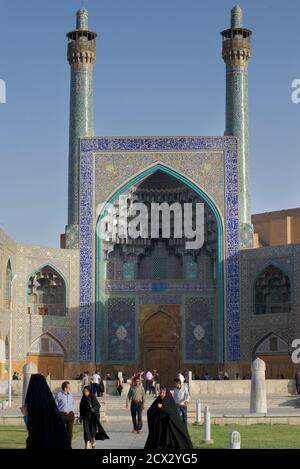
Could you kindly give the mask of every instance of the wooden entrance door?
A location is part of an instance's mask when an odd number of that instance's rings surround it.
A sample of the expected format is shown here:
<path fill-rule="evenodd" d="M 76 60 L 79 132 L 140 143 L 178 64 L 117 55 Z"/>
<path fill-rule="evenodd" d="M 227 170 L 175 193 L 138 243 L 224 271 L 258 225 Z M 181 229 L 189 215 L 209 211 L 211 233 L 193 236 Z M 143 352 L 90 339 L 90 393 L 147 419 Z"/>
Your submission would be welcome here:
<path fill-rule="evenodd" d="M 38 369 L 38 373 L 43 374 L 45 377 L 50 374 L 52 379 L 63 379 L 64 375 L 64 356 L 42 355 L 28 355 L 27 360 L 28 362 L 32 362 L 36 364 Z"/>
<path fill-rule="evenodd" d="M 176 373 L 178 373 L 178 367 L 177 360 L 173 358 L 176 357 L 177 353 L 176 348 L 159 347 L 161 348 L 150 348 L 146 349 L 145 354 L 145 362 L 146 364 L 145 369 L 158 369 L 160 374 L 161 380 L 161 384 L 165 385 L 174 386 L 174 378 L 176 377 Z"/>
<path fill-rule="evenodd" d="M 144 369 L 158 369 L 161 379 L 161 383 L 163 384 L 172 386 L 174 383 L 174 379 L 179 370 L 180 365 L 179 360 L 179 345 L 180 345 L 178 329 L 177 318 L 164 311 L 158 311 L 145 320 L 143 327 L 143 332 L 142 336 Z"/>

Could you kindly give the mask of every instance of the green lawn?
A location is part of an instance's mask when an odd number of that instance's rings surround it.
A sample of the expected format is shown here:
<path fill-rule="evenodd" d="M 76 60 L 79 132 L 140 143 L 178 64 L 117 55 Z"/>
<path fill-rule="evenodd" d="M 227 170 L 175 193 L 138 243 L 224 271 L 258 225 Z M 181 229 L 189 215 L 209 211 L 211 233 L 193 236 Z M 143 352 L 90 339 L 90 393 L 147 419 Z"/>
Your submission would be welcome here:
<path fill-rule="evenodd" d="M 210 445 L 202 444 L 203 434 L 203 426 L 198 427 L 191 425 L 189 427 L 189 431 L 195 448 L 228 448 L 228 436 L 231 431 L 236 430 L 241 433 L 241 448 L 262 449 L 300 449 L 300 427 L 295 425 L 282 425 L 278 424 L 270 425 L 259 424 L 257 425 L 242 426 L 234 425 L 213 425 L 211 431 L 211 437 L 214 443 Z"/>
<path fill-rule="evenodd" d="M 21 449 L 25 448 L 26 444 L 27 433 L 25 425 L 23 426 L 14 426 L 0 425 L 0 449 Z M 83 431 L 82 429 L 82 425 L 75 425 L 73 431 L 74 439 L 81 435 Z"/>
<path fill-rule="evenodd" d="M 228 435 L 230 431 L 235 430 L 239 431 L 241 435 L 241 448 L 272 449 L 300 449 L 300 427 L 289 425 L 265 425 L 261 424 L 248 426 L 228 425 L 221 426 L 217 425 L 212 426 L 211 436 L 214 441 L 213 445 L 206 445 L 202 443 L 203 433 L 203 426 L 198 427 L 193 425 L 189 425 L 189 431 L 193 441 L 195 448 L 228 448 Z M 19 449 L 25 448 L 25 443 L 27 435 L 25 426 L 0 426 L 0 449 L 10 449 L 14 448 Z M 74 439 L 82 435 L 82 425 L 74 425 Z"/>
<path fill-rule="evenodd" d="M 27 435 L 26 431 L 25 426 L 10 426 L 4 425 L 0 427 L 0 449 L 13 449 L 11 448 L 21 449 L 25 447 L 25 442 Z"/>

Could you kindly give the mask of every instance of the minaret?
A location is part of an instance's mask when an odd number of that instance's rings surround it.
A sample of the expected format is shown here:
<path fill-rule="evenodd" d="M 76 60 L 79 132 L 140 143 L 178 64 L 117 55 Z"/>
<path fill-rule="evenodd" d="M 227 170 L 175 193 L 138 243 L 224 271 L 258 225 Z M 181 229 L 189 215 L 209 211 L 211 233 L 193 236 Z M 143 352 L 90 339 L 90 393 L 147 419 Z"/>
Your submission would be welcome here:
<path fill-rule="evenodd" d="M 93 136 L 94 132 L 93 127 L 93 69 L 96 58 L 96 33 L 89 31 L 88 24 L 88 12 L 84 7 L 77 12 L 77 19 L 76 30 L 68 33 L 68 45 L 67 56 L 71 69 L 70 96 L 69 146 L 69 169 L 68 192 L 68 225 L 66 228 L 66 237 L 65 244 L 67 248 L 77 248 L 79 243 L 79 186 L 80 170 L 79 157 L 80 153 L 79 148 L 79 137 L 89 136 Z"/>
<path fill-rule="evenodd" d="M 250 30 L 243 28 L 243 13 L 241 8 L 237 5 L 231 11 L 231 28 L 226 30 L 221 33 L 223 40 L 222 56 L 226 66 L 226 126 L 225 135 L 237 136 L 239 143 L 239 209 L 240 231 L 240 241 L 241 247 L 252 247 L 253 229 L 251 223 L 250 198 L 249 177 L 249 141 L 248 118 L 248 66 L 251 56 L 251 42 L 250 38 L 252 33 Z"/>

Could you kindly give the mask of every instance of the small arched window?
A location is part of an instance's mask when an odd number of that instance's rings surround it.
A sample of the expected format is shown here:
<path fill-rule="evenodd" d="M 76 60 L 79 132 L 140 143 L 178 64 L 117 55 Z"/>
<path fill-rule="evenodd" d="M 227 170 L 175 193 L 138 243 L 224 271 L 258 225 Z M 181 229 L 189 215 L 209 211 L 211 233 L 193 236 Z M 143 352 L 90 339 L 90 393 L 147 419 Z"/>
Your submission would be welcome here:
<path fill-rule="evenodd" d="M 255 283 L 255 314 L 289 313 L 290 309 L 291 295 L 289 277 L 281 270 L 274 265 L 270 265 L 260 274 Z"/>
<path fill-rule="evenodd" d="M 284 339 L 273 333 L 269 333 L 260 339 L 256 344 L 253 349 L 252 354 L 253 360 L 258 356 L 262 355 L 273 354 L 277 354 L 288 353 L 289 351 L 288 343 Z"/>

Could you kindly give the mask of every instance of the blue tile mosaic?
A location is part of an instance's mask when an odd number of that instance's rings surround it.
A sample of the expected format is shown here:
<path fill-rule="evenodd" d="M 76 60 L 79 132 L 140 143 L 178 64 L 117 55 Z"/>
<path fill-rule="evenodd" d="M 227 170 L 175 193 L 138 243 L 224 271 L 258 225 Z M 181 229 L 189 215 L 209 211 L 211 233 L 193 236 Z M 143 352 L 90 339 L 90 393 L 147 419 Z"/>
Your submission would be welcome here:
<path fill-rule="evenodd" d="M 135 299 L 131 298 L 108 298 L 106 305 L 106 315 L 108 336 L 107 351 L 107 361 L 120 363 L 125 362 L 135 362 L 135 326 L 136 322 L 135 317 Z"/>
<path fill-rule="evenodd" d="M 214 348 L 213 320 L 214 316 L 213 305 L 213 298 L 189 297 L 185 299 L 185 362 L 209 362 L 215 360 L 214 352 L 215 346 Z"/>
<path fill-rule="evenodd" d="M 167 151 L 219 150 L 224 151 L 226 172 L 225 181 L 226 226 L 225 235 L 225 247 L 226 283 L 225 287 L 227 302 L 225 311 L 227 338 L 227 360 L 238 360 L 240 356 L 240 321 L 239 312 L 240 306 L 239 283 L 239 230 L 238 207 L 238 158 L 236 138 L 231 137 L 118 137 L 81 138 L 81 184 L 80 207 L 80 272 L 81 276 L 80 313 L 80 360 L 90 360 L 93 355 L 93 350 L 91 341 L 92 333 L 91 327 L 94 313 L 92 293 L 93 277 L 93 246 L 94 242 L 93 223 L 93 152 L 116 151 L 156 151 L 160 152 Z"/>

